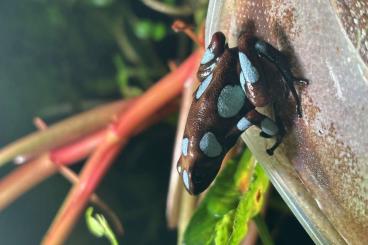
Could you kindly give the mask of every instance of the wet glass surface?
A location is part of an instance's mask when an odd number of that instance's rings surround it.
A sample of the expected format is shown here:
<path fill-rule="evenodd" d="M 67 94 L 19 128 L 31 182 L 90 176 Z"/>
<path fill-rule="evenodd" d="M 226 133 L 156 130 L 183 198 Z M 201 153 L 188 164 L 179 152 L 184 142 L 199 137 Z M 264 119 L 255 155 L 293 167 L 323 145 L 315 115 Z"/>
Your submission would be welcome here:
<path fill-rule="evenodd" d="M 274 185 L 315 242 L 326 244 L 330 243 L 339 244 L 368 244 L 368 214 L 368 120 L 367 111 L 368 94 L 367 43 L 367 10 L 363 1 L 283 1 L 277 0 L 247 1 L 223 1 L 215 0 L 210 2 L 207 19 L 206 42 L 213 32 L 220 30 L 226 34 L 230 46 L 235 46 L 239 33 L 253 24 L 257 35 L 285 52 L 291 58 L 294 74 L 309 79 L 311 83 L 307 88 L 299 89 L 305 115 L 300 119 L 294 114 L 295 106 L 291 98 L 285 100 L 278 90 L 281 79 L 271 68 L 269 76 L 273 78 L 270 86 L 281 116 L 288 130 L 284 143 L 276 152 L 274 157 L 267 156 L 265 150 L 273 141 L 258 138 L 259 130 L 250 129 L 243 137 L 258 159 L 262 162 Z"/>

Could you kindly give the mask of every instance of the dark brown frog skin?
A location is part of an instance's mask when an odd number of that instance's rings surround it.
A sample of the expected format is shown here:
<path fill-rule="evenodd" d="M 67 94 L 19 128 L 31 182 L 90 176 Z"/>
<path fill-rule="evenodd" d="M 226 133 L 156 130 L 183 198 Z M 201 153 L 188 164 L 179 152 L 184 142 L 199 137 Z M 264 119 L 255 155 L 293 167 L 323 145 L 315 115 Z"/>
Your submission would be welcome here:
<path fill-rule="evenodd" d="M 295 94 L 298 114 L 302 115 L 298 96 L 295 91 L 293 83 L 296 79 L 291 73 L 283 55 L 270 45 L 258 39 L 248 32 L 241 34 L 239 38 L 239 47 L 229 48 L 225 43 L 224 33 L 218 32 L 213 34 L 211 42 L 204 55 L 198 73 L 199 85 L 193 96 L 193 100 L 188 117 L 182 142 L 182 154 L 178 162 L 177 169 L 183 180 L 184 185 L 188 192 L 195 195 L 200 193 L 208 187 L 218 173 L 224 156 L 236 142 L 240 135 L 251 126 L 255 125 L 261 129 L 261 136 L 267 138 L 276 137 L 276 142 L 267 152 L 271 155 L 281 141 L 282 135 L 280 125 L 268 117 L 256 111 L 255 107 L 264 106 L 270 103 L 271 99 L 268 93 L 267 84 L 263 75 L 263 69 L 261 61 L 268 60 L 275 64 L 280 70 L 288 85 Z"/>

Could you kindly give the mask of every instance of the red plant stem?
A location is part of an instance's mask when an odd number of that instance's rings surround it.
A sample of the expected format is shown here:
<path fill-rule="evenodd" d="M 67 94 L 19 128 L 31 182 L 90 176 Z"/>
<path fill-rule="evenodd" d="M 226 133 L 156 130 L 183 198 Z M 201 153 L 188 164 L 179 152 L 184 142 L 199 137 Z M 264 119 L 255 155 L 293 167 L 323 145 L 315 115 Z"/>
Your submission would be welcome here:
<path fill-rule="evenodd" d="M 58 165 L 70 165 L 84 158 L 90 154 L 100 142 L 102 142 L 105 137 L 108 130 L 106 129 L 102 129 L 87 136 L 75 142 L 57 149 L 50 151 L 50 157 L 51 161 Z"/>
<path fill-rule="evenodd" d="M 130 136 L 133 129 L 153 114 L 168 102 L 180 94 L 182 91 L 183 86 L 186 80 L 191 77 L 196 70 L 200 55 L 200 51 L 196 51 L 182 64 L 178 68 L 178 69 L 170 73 L 149 89 L 137 102 L 137 103 L 120 118 L 116 131 L 116 132 L 120 139 L 124 136 Z"/>
<path fill-rule="evenodd" d="M 109 131 L 109 128 L 105 128 L 83 138 L 77 141 L 60 148 L 50 151 L 50 158 L 55 164 L 60 165 L 70 165 L 85 158 L 87 156 L 94 150 L 96 146 L 102 142 L 106 135 Z M 159 121 L 166 116 L 171 113 L 177 110 L 177 101 L 174 101 L 168 106 L 161 110 L 150 118 L 145 122 L 140 125 L 134 131 L 134 135 L 139 133 L 153 124 Z M 116 127 L 116 122 L 115 122 L 109 126 L 112 127 Z"/>
<path fill-rule="evenodd" d="M 43 240 L 42 244 L 62 244 L 65 240 L 71 231 L 86 205 L 91 194 L 92 194 L 106 172 L 111 165 L 114 158 L 122 147 L 127 141 L 134 131 L 134 129 L 147 120 L 159 109 L 179 94 L 182 90 L 185 80 L 192 76 L 198 64 L 200 55 L 200 50 L 190 56 L 178 69 L 168 74 L 141 96 L 135 104 L 126 111 L 120 118 L 117 126 L 114 130 L 110 129 L 110 132 L 102 144 L 98 147 L 85 165 L 81 172 L 79 183 L 72 188 L 62 206 L 52 225 Z"/>
<path fill-rule="evenodd" d="M 27 191 L 33 186 L 36 185 L 57 172 L 57 166 L 50 161 L 47 154 L 43 154 L 30 162 L 19 167 L 0 181 L 0 212 L 5 208 L 22 194 Z"/>
<path fill-rule="evenodd" d="M 18 167 L 9 174 L 0 180 L 0 212 L 4 209 L 20 196 L 44 180 L 57 172 L 57 166 L 70 165 L 87 157 L 96 147 L 99 144 L 103 141 L 107 133 L 109 132 L 107 128 L 93 133 L 77 141 L 52 151 L 48 154 L 44 154 Z M 148 120 L 134 131 L 136 135 L 146 128 L 160 120 L 167 115 L 177 109 L 177 104 L 175 100 L 174 102 Z"/>
<path fill-rule="evenodd" d="M 0 180 L 0 212 L 20 196 L 49 177 L 58 172 L 58 165 L 64 164 L 66 165 L 70 165 L 88 156 L 92 151 L 105 137 L 107 130 L 101 130 L 76 142 L 53 151 L 49 154 L 45 153 L 34 159 L 18 167 L 9 174 Z M 53 161 L 57 161 L 57 164 Z"/>
<path fill-rule="evenodd" d="M 117 114 L 129 107 L 132 101 L 119 101 L 105 105 L 96 108 L 79 114 L 52 125 L 46 130 L 33 133 L 19 139 L 0 149 L 0 166 L 1 166 L 7 163 L 11 160 L 20 155 L 27 158 L 32 158 L 46 151 L 65 145 L 104 127 L 113 120 L 117 118 Z"/>
<path fill-rule="evenodd" d="M 121 236 L 124 234 L 124 229 L 122 224 L 119 218 L 115 212 L 95 193 L 93 193 L 90 198 L 90 202 L 95 205 L 101 209 L 104 215 L 108 216 L 116 233 Z M 59 166 L 58 170 L 64 177 L 72 183 L 74 184 L 80 181 L 79 180 L 79 179 L 76 173 L 75 174 L 72 170 L 65 166 Z"/>

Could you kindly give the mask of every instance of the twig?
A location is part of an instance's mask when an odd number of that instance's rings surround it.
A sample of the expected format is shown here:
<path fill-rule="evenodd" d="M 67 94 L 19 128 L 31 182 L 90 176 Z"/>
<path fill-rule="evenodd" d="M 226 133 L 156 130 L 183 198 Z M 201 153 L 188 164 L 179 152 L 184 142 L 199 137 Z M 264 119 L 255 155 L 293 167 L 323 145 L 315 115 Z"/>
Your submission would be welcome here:
<path fill-rule="evenodd" d="M 0 212 L 20 196 L 50 176 L 57 172 L 57 165 L 70 165 L 86 157 L 105 137 L 107 130 L 104 129 L 83 138 L 73 143 L 50 152 L 49 156 L 46 157 L 45 154 L 19 167 L 3 178 L 0 182 Z M 142 128 L 138 129 L 136 133 L 137 133 L 157 121 L 165 115 L 169 113 L 176 108 L 176 105 L 168 107 L 168 110 L 163 111 L 153 117 L 151 121 L 147 121 L 147 125 L 141 124 Z"/>
<path fill-rule="evenodd" d="M 4 209 L 11 203 L 24 193 L 50 176 L 57 172 L 57 166 L 49 160 L 48 154 L 43 154 L 43 155 L 19 167 L 0 181 L 0 212 Z"/>
<path fill-rule="evenodd" d="M 170 71 L 173 71 L 177 69 L 177 65 L 174 60 L 169 60 L 168 62 L 168 66 Z"/>
<path fill-rule="evenodd" d="M 90 198 L 90 201 L 101 209 L 104 213 L 108 215 L 112 223 L 115 230 L 119 235 L 123 235 L 124 231 L 123 226 L 119 219 L 117 215 L 97 194 L 93 193 Z M 68 180 L 73 184 L 77 184 L 79 181 L 78 177 L 73 171 L 68 168 L 64 166 L 59 166 L 59 172 Z"/>
<path fill-rule="evenodd" d="M 142 1 L 144 4 L 152 9 L 157 11 L 161 13 L 173 16 L 189 16 L 193 14 L 193 10 L 190 6 L 186 5 L 180 6 L 171 6 L 164 3 L 160 2 L 156 0 L 142 0 Z"/>
<path fill-rule="evenodd" d="M 33 133 L 12 143 L 4 148 L 0 150 L 0 167 L 19 155 L 26 156 L 34 156 L 49 150 L 71 142 L 103 127 L 112 120 L 113 117 L 126 108 L 131 105 L 132 101 L 127 102 L 125 101 L 121 101 L 98 107 L 95 109 L 82 113 L 51 126 L 46 130 Z"/>
<path fill-rule="evenodd" d="M 50 230 L 51 232 L 56 228 L 59 233 L 48 233 L 41 244 L 62 244 L 64 239 L 67 238 L 64 236 L 60 237 L 60 234 L 69 234 L 72 228 L 72 224 L 76 223 L 75 217 L 79 217 L 88 201 L 90 196 L 94 190 L 94 186 L 100 182 L 95 180 L 92 184 L 85 185 L 86 174 L 83 173 L 83 171 L 88 171 L 87 173 L 92 175 L 96 180 L 100 180 L 105 173 L 104 169 L 105 170 L 107 163 L 111 163 L 118 153 L 124 142 L 119 143 L 121 144 L 116 144 L 111 147 L 108 145 L 109 149 L 104 149 L 92 158 L 94 161 L 98 160 L 104 168 L 101 171 L 99 167 L 94 171 L 89 165 L 85 166 L 80 176 L 80 180 L 78 184 L 73 187 L 71 191 L 73 198 L 68 197 L 61 208 L 60 213 L 56 216 L 55 221 L 60 221 L 51 225 Z M 80 200 L 83 200 L 83 206 L 79 204 Z M 69 205 L 76 207 L 70 210 Z M 82 185 L 82 188 L 78 187 Z M 69 212 L 64 212 L 67 210 Z M 55 228 L 55 224 L 57 225 Z"/>
<path fill-rule="evenodd" d="M 37 129 L 41 131 L 45 130 L 49 127 L 48 126 L 43 119 L 39 117 L 35 117 L 33 120 L 33 122 Z"/>
<path fill-rule="evenodd" d="M 115 228 L 116 233 L 120 235 L 121 236 L 123 235 L 124 231 L 123 227 L 118 217 L 112 209 L 101 199 L 100 199 L 96 193 L 92 193 L 91 198 L 90 196 L 90 201 L 97 206 L 106 214 L 109 216 L 114 228 Z M 73 171 L 68 168 L 64 166 L 59 166 L 58 169 L 60 174 L 66 178 L 67 180 L 73 184 L 77 184 L 79 181 L 78 177 Z M 45 121 L 41 118 L 40 117 L 36 117 L 33 121 L 35 126 L 41 131 L 45 130 L 49 127 L 48 126 Z"/>
<path fill-rule="evenodd" d="M 112 34 L 114 35 L 115 40 L 123 55 L 132 63 L 136 65 L 140 63 L 141 59 L 139 55 L 136 51 L 134 47 L 130 42 L 126 34 L 127 33 L 124 29 L 123 20 L 122 18 L 119 18 L 114 27 L 112 30 Z"/>
<path fill-rule="evenodd" d="M 4 209 L 20 196 L 53 174 L 57 173 L 57 166 L 74 164 L 74 163 L 83 159 L 91 153 L 98 144 L 102 142 L 106 135 L 108 129 L 104 129 L 77 140 L 77 141 L 62 147 L 51 151 L 48 155 L 44 154 L 29 162 L 28 163 L 18 167 L 9 174 L 0 180 L 0 212 Z M 152 124 L 155 123 L 173 111 L 177 109 L 177 103 L 174 102 L 148 120 L 147 122 L 140 125 L 141 127 L 137 128 L 135 134 L 137 134 Z"/>
<path fill-rule="evenodd" d="M 194 32 L 192 27 L 183 21 L 181 20 L 175 20 L 171 27 L 175 32 L 182 32 L 186 34 L 192 41 L 198 45 L 198 47 L 202 47 L 202 42 L 198 35 Z"/>
<path fill-rule="evenodd" d="M 83 137 L 77 141 L 73 142 L 69 144 L 56 149 L 50 151 L 50 159 L 57 165 L 70 165 L 87 157 L 96 147 L 100 142 L 102 142 L 107 132 L 107 129 L 101 129 L 100 131 L 94 132 L 87 136 Z"/>

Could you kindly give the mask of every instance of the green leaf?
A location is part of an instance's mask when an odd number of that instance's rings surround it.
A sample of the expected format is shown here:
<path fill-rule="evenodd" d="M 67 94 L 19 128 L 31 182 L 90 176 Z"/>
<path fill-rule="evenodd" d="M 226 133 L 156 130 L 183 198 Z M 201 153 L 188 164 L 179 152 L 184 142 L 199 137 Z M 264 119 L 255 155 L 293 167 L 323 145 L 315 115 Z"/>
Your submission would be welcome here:
<path fill-rule="evenodd" d="M 137 37 L 143 39 L 151 39 L 155 41 L 159 41 L 163 39 L 166 35 L 166 27 L 164 23 L 159 22 L 155 22 L 148 20 L 140 20 L 135 24 L 135 28 L 134 30 Z"/>
<path fill-rule="evenodd" d="M 90 232 L 97 237 L 102 237 L 104 234 L 104 230 L 103 226 L 99 223 L 99 221 L 95 219 L 92 214 L 93 214 L 93 207 L 88 207 L 85 214 L 86 222 L 87 226 Z"/>
<path fill-rule="evenodd" d="M 117 71 L 117 75 L 116 76 L 117 82 L 120 87 L 123 87 L 128 85 L 128 77 L 129 79 L 128 69 L 121 56 L 117 55 L 114 58 L 114 63 Z"/>
<path fill-rule="evenodd" d="M 147 39 L 151 37 L 152 30 L 153 26 L 152 22 L 148 20 L 141 20 L 137 22 L 135 26 L 135 32 L 136 36 L 143 39 Z"/>
<path fill-rule="evenodd" d="M 231 210 L 225 215 L 223 217 L 219 222 L 217 222 L 215 229 L 215 235 L 214 240 L 215 244 L 226 244 L 231 233 L 232 227 L 232 221 L 234 218 L 234 210 Z"/>
<path fill-rule="evenodd" d="M 258 214 L 262 208 L 264 199 L 264 195 L 267 190 L 269 183 L 268 179 L 265 173 L 261 167 L 257 165 L 254 172 L 252 181 L 247 192 L 243 195 L 235 212 L 233 223 L 233 231 L 231 235 L 227 244 L 238 245 L 247 233 L 248 229 L 247 225 L 251 218 Z"/>
<path fill-rule="evenodd" d="M 263 171 L 256 163 L 249 150 L 246 150 L 239 161 L 231 160 L 227 163 L 224 169 L 220 174 L 193 216 L 185 232 L 183 243 L 187 245 L 214 244 L 238 244 L 243 239 L 247 232 L 247 224 L 252 217 L 258 213 L 262 206 L 264 194 L 268 186 L 268 179 Z"/>
<path fill-rule="evenodd" d="M 88 207 L 85 213 L 85 217 L 87 226 L 90 232 L 97 237 L 101 237 L 105 236 L 110 242 L 111 245 L 118 245 L 118 242 L 113 232 L 104 216 L 100 214 L 95 214 L 97 215 L 93 216 L 93 207 Z"/>
<path fill-rule="evenodd" d="M 154 26 L 153 30 L 152 35 L 153 40 L 158 41 L 162 40 L 166 35 L 166 26 L 162 23 L 156 23 Z"/>

